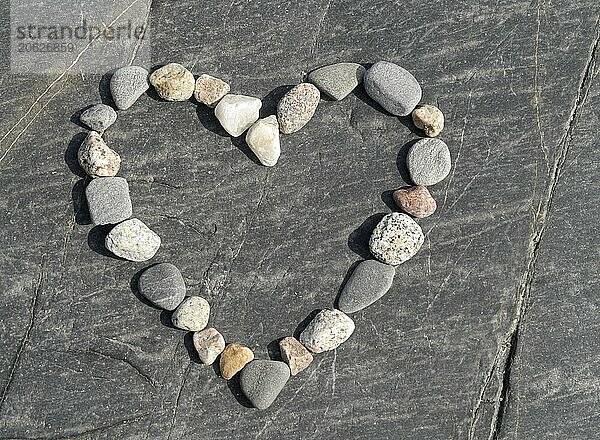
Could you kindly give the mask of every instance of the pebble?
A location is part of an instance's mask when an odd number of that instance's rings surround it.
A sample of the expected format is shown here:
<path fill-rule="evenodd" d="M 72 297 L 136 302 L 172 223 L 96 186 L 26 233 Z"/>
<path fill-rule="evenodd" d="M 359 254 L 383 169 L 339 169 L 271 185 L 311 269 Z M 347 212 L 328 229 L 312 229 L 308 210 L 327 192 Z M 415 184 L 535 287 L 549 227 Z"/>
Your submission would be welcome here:
<path fill-rule="evenodd" d="M 203 329 L 207 326 L 210 314 L 210 305 L 204 298 L 196 296 L 190 296 L 192 297 L 185 298 L 173 313 L 172 320 L 173 325 L 179 329 L 191 331 L 199 331 Z"/>
<path fill-rule="evenodd" d="M 306 369 L 313 361 L 313 356 L 298 340 L 293 337 L 286 337 L 279 342 L 280 351 L 283 360 L 289 367 L 290 371 L 293 376 Z"/>
<path fill-rule="evenodd" d="M 374 257 L 380 261 L 387 264 L 396 266 L 408 260 L 417 253 L 424 241 L 424 236 L 421 227 L 410 217 L 407 214 L 395 212 L 386 215 L 378 224 L 375 228 L 370 238 L 369 245 L 370 250 Z"/>
<path fill-rule="evenodd" d="M 213 328 L 209 328 L 196 332 L 193 335 L 193 343 L 196 350 L 201 361 L 204 365 L 209 365 L 213 364 L 217 357 L 221 354 L 225 347 L 225 342 L 223 337 L 220 332 Z"/>
<path fill-rule="evenodd" d="M 80 121 L 92 130 L 99 132 L 103 132 L 115 122 L 117 118 L 117 112 L 111 107 L 104 104 L 97 104 L 84 111 L 80 116 Z"/>
<path fill-rule="evenodd" d="M 309 73 L 307 80 L 316 86 L 319 90 L 335 100 L 342 100 L 354 90 L 363 80 L 366 70 L 362 65 L 355 63 L 338 63 L 319 68 Z"/>
<path fill-rule="evenodd" d="M 217 118 L 225 130 L 233 137 L 238 137 L 254 124 L 259 119 L 259 112 L 262 106 L 262 101 L 258 98 L 242 95 L 228 94 L 222 98 L 216 106 L 214 111 Z"/>
<path fill-rule="evenodd" d="M 355 325 L 352 319 L 341 311 L 332 309 L 323 309 L 313 319 L 300 335 L 300 342 L 313 353 L 319 353 L 335 349 L 349 338 L 354 331 Z"/>
<path fill-rule="evenodd" d="M 421 185 L 428 186 L 433 185 L 445 179 L 448 175 L 451 169 L 451 156 L 447 144 L 436 138 L 425 138 L 416 142 L 410 149 L 406 158 L 406 164 L 412 181 L 417 185 Z"/>
<path fill-rule="evenodd" d="M 155 255 L 159 248 L 161 243 L 160 237 L 143 223 L 140 219 L 133 218 L 120 223 L 113 228 L 106 237 L 105 241 L 105 245 L 107 249 L 117 256 L 132 261 L 145 261 L 150 259 Z"/>
<path fill-rule="evenodd" d="M 112 76 L 110 82 L 110 89 L 113 100 L 116 106 L 120 110 L 126 110 L 132 106 L 142 94 L 144 94 L 149 88 L 148 78 L 149 72 L 144 68 L 137 66 L 128 66 L 116 70 Z"/>
<path fill-rule="evenodd" d="M 279 124 L 275 115 L 259 120 L 251 126 L 246 135 L 246 142 L 251 149 L 262 164 L 266 166 L 274 166 L 278 161 L 280 154 L 280 147 Z"/>
<path fill-rule="evenodd" d="M 256 409 L 267 409 L 275 400 L 284 387 L 290 377 L 290 370 L 286 364 L 280 361 L 266 360 L 254 360 L 247 365 L 240 374 L 240 389 Z"/>
<path fill-rule="evenodd" d="M 195 84 L 195 80 L 193 75 L 190 71 L 180 64 L 176 63 L 170 63 L 152 72 L 150 76 L 149 81 L 154 87 L 161 98 L 167 101 L 185 101 L 191 98 L 194 92 Z"/>
<path fill-rule="evenodd" d="M 99 225 L 116 224 L 128 219 L 132 216 L 132 204 L 129 193 L 129 187 L 127 182 L 124 178 L 118 177 L 103 177 L 101 178 L 93 179 L 86 188 L 85 192 L 87 200 L 91 222 L 95 225 Z"/>
<path fill-rule="evenodd" d="M 403 116 L 410 114 L 421 99 L 422 95 L 421 87 L 413 75 L 407 70 L 393 63 L 385 61 L 379 61 L 368 69 L 364 77 L 364 86 L 367 93 L 370 97 L 381 105 L 385 110 L 394 115 Z"/>
<path fill-rule="evenodd" d="M 385 295 L 391 288 L 395 273 L 395 267 L 375 260 L 366 260 L 358 264 L 345 285 L 338 300 L 338 305 L 339 309 L 346 313 L 353 313 L 361 310 L 371 305 Z"/>
<path fill-rule="evenodd" d="M 249 348 L 239 344 L 233 343 L 229 343 L 225 348 L 221 354 L 220 361 L 220 368 L 221 374 L 224 379 L 229 380 L 237 373 L 244 368 L 244 366 L 254 359 L 254 354 Z"/>
<path fill-rule="evenodd" d="M 108 147 L 98 132 L 91 131 L 84 140 L 79 148 L 77 157 L 80 166 L 90 177 L 112 177 L 116 175 L 120 169 L 121 159 L 118 153 Z"/>
<path fill-rule="evenodd" d="M 223 97 L 229 93 L 230 89 L 229 84 L 218 78 L 202 73 L 196 81 L 195 86 L 194 95 L 197 101 L 210 107 L 214 108 Z"/>
<path fill-rule="evenodd" d="M 296 132 L 306 125 L 313 116 L 320 101 L 320 92 L 313 84 L 307 83 L 300 83 L 285 94 L 278 104 L 277 111 L 277 118 L 279 122 L 280 131 L 285 134 L 290 134 Z"/>
<path fill-rule="evenodd" d="M 403 188 L 396 190 L 393 194 L 393 198 L 398 207 L 405 211 L 407 213 L 417 218 L 425 218 L 433 214 L 437 207 L 436 201 L 431 195 L 426 186 L 415 186 L 408 188 Z"/>
<path fill-rule="evenodd" d="M 436 137 L 443 130 L 444 124 L 444 115 L 438 107 L 426 104 L 427 105 L 419 105 L 412 111 L 412 118 L 416 127 L 424 131 L 427 136 L 432 137 Z"/>
<path fill-rule="evenodd" d="M 151 302 L 158 307 L 167 310 L 175 310 L 181 303 L 184 299 L 186 292 L 185 282 L 181 273 L 177 267 L 170 263 L 159 263 L 148 268 L 141 274 L 138 283 L 139 292 Z"/>

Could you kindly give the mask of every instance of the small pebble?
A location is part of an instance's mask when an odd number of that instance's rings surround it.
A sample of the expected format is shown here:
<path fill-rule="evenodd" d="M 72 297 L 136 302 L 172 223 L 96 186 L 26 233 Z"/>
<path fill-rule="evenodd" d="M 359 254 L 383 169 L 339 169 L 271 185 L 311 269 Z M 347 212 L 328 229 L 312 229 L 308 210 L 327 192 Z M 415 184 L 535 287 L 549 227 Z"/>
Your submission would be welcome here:
<path fill-rule="evenodd" d="M 284 387 L 290 377 L 290 370 L 286 364 L 280 361 L 266 360 L 254 360 L 247 365 L 240 374 L 240 389 L 256 409 L 267 409 L 275 400 Z"/>
<path fill-rule="evenodd" d="M 426 186 L 415 186 L 408 188 L 403 188 L 396 190 L 393 194 L 393 198 L 398 207 L 405 211 L 407 213 L 417 218 L 425 218 L 433 214 L 437 207 L 436 201 L 431 195 Z"/>
<path fill-rule="evenodd" d="M 279 125 L 275 115 L 259 120 L 251 126 L 246 135 L 246 142 L 262 164 L 266 166 L 274 166 L 278 161 L 280 154 L 280 146 Z"/>
<path fill-rule="evenodd" d="M 121 159 L 118 153 L 108 147 L 98 132 L 91 131 L 82 143 L 78 151 L 78 162 L 82 169 L 91 177 L 112 177 L 116 175 L 120 169 Z"/>
<path fill-rule="evenodd" d="M 181 303 L 184 299 L 186 292 L 185 282 L 181 273 L 177 267 L 170 263 L 159 263 L 148 268 L 141 274 L 138 283 L 139 292 L 151 302 L 158 307 L 167 310 L 175 310 Z"/>
<path fill-rule="evenodd" d="M 362 81 L 366 70 L 362 65 L 355 63 L 338 63 L 319 68 L 309 73 L 307 80 L 316 86 L 319 90 L 335 100 L 342 100 L 354 90 Z"/>
<path fill-rule="evenodd" d="M 194 95 L 197 101 L 210 107 L 214 108 L 223 97 L 229 93 L 230 89 L 229 84 L 218 78 L 202 73 L 196 81 Z"/>
<path fill-rule="evenodd" d="M 412 118 L 416 127 L 424 131 L 427 136 L 432 137 L 436 137 L 443 130 L 444 124 L 444 116 L 440 109 L 435 106 L 425 104 L 427 105 L 419 105 L 412 111 Z"/>
<path fill-rule="evenodd" d="M 80 121 L 92 130 L 99 132 L 103 132 L 115 122 L 117 118 L 117 112 L 111 107 L 104 104 L 97 104 L 84 111 L 80 116 Z"/>
<path fill-rule="evenodd" d="M 417 185 L 431 186 L 445 179 L 448 175 L 451 169 L 451 156 L 447 145 L 439 139 L 435 138 L 425 138 L 416 142 L 410 149 L 406 158 L 406 164 L 412 181 Z"/>
<path fill-rule="evenodd" d="M 136 66 L 128 66 L 116 70 L 112 76 L 110 82 L 110 89 L 113 100 L 116 106 L 120 110 L 126 110 L 132 106 L 142 94 L 144 94 L 149 88 L 148 78 L 149 72 L 144 68 Z"/>
<path fill-rule="evenodd" d="M 85 192 L 88 204 L 91 222 L 95 225 L 117 224 L 131 217 L 132 213 L 132 205 L 129 193 L 129 187 L 127 182 L 124 178 L 118 177 L 104 177 L 93 179 L 86 188 Z"/>
<path fill-rule="evenodd" d="M 300 336 L 300 342 L 313 353 L 319 353 L 335 349 L 349 338 L 354 331 L 355 325 L 352 319 L 341 311 L 332 309 L 322 309 L 315 317 L 304 330 Z"/>
<path fill-rule="evenodd" d="M 143 223 L 140 219 L 133 218 L 120 223 L 113 228 L 106 237 L 105 241 L 105 245 L 107 249 L 117 256 L 132 261 L 145 261 L 150 259 L 155 255 L 159 248 L 161 243 L 160 237 Z"/>
<path fill-rule="evenodd" d="M 150 76 L 149 81 L 154 87 L 161 98 L 167 101 L 185 101 L 191 98 L 194 92 L 195 84 L 195 80 L 193 75 L 190 71 L 180 64 L 176 63 L 170 63 L 154 71 Z"/>
<path fill-rule="evenodd" d="M 183 300 L 183 301 L 172 314 L 172 324 L 179 329 L 191 331 L 199 331 L 205 328 L 208 323 L 210 312 L 210 305 L 204 298 L 196 296 L 192 296 Z"/>
<path fill-rule="evenodd" d="M 286 337 L 279 342 L 280 351 L 283 360 L 289 367 L 290 371 L 293 376 L 306 369 L 313 361 L 313 356 L 298 340 L 293 337 Z"/>
<path fill-rule="evenodd" d="M 364 86 L 368 95 L 390 113 L 399 116 L 405 116 L 411 113 L 422 97 L 422 91 L 420 85 L 412 74 L 407 70 L 393 63 L 385 61 L 379 61 L 368 69 L 364 77 Z"/>
<path fill-rule="evenodd" d="M 370 250 L 374 257 L 384 263 L 396 266 L 408 260 L 417 253 L 424 241 L 424 236 L 421 227 L 410 217 L 407 214 L 395 212 L 386 215 L 378 224 L 375 228 L 370 238 L 369 244 Z"/>
<path fill-rule="evenodd" d="M 345 285 L 338 300 L 338 305 L 339 309 L 346 313 L 354 313 L 363 309 L 371 305 L 385 295 L 391 288 L 395 272 L 395 267 L 380 262 L 376 260 L 366 260 L 358 264 Z"/>
<path fill-rule="evenodd" d="M 223 336 L 215 328 L 208 328 L 194 333 L 193 338 L 194 346 L 202 363 L 205 365 L 209 365 L 213 364 L 217 357 L 221 354 L 225 347 L 225 342 Z"/>
<path fill-rule="evenodd" d="M 307 83 L 302 83 L 297 85 L 285 94 L 278 104 L 277 111 L 277 118 L 279 122 L 280 131 L 285 134 L 291 134 L 303 128 L 310 120 L 313 116 L 320 101 L 320 92 L 313 84 Z"/>
<path fill-rule="evenodd" d="M 240 136 L 258 120 L 259 116 L 259 112 L 262 106 L 262 101 L 258 98 L 242 95 L 228 94 L 222 98 L 216 106 L 214 111 L 217 118 L 223 127 L 231 136 L 236 137 Z"/>
<path fill-rule="evenodd" d="M 239 344 L 233 343 L 229 343 L 225 348 L 221 354 L 220 361 L 220 368 L 221 374 L 224 379 L 229 380 L 237 373 L 244 368 L 244 366 L 254 359 L 254 354 L 249 348 Z"/>

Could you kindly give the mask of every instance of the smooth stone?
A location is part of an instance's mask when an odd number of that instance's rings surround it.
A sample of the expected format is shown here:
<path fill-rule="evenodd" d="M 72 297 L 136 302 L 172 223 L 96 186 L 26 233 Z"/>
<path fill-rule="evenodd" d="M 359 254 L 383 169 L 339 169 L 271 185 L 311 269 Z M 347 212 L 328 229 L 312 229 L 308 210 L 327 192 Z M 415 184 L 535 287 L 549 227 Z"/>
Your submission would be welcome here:
<path fill-rule="evenodd" d="M 127 182 L 124 178 L 118 177 L 100 177 L 92 180 L 86 188 L 85 192 L 88 205 L 91 222 L 95 225 L 99 225 L 116 224 L 128 219 L 132 216 L 132 204 L 129 193 L 129 187 Z"/>
<path fill-rule="evenodd" d="M 132 106 L 137 100 L 142 95 L 149 89 L 148 77 L 149 73 L 146 69 L 138 66 L 126 66 L 115 71 L 110 80 L 110 89 L 113 101 L 119 110 L 126 110 Z"/>
<path fill-rule="evenodd" d="M 308 367 L 314 359 L 312 355 L 298 340 L 293 337 L 286 337 L 279 342 L 279 345 L 282 359 L 288 366 L 292 375 L 294 376 Z"/>
<path fill-rule="evenodd" d="M 316 86 L 319 90 L 335 100 L 342 100 L 352 92 L 362 81 L 366 70 L 362 65 L 355 63 L 337 63 L 316 69 L 309 73 L 307 80 Z"/>
<path fill-rule="evenodd" d="M 313 116 L 320 101 L 320 91 L 313 84 L 307 83 L 300 83 L 287 92 L 282 98 L 278 104 L 277 111 L 277 118 L 279 122 L 280 131 L 285 134 L 291 134 L 303 128 L 310 120 Z"/>
<path fill-rule="evenodd" d="M 156 70 L 150 75 L 149 80 L 161 98 L 167 101 L 185 101 L 191 98 L 194 92 L 195 84 L 195 80 L 193 74 L 181 64 L 175 63 L 170 63 Z"/>
<path fill-rule="evenodd" d="M 106 237 L 105 241 L 105 245 L 107 249 L 117 256 L 132 261 L 145 261 L 150 259 L 155 255 L 159 248 L 161 243 L 160 237 L 143 223 L 140 219 L 133 218 L 120 223 L 113 228 Z"/>
<path fill-rule="evenodd" d="M 266 166 L 274 166 L 278 161 L 280 154 L 280 147 L 279 124 L 275 115 L 259 120 L 251 126 L 246 135 L 246 141 L 248 145 L 262 164 Z"/>
<path fill-rule="evenodd" d="M 244 133 L 249 128 L 259 119 L 259 112 L 262 106 L 262 101 L 258 98 L 242 95 L 228 94 L 222 98 L 216 106 L 214 111 L 217 118 L 225 130 L 233 137 L 237 137 Z"/>
<path fill-rule="evenodd" d="M 181 273 L 177 267 L 170 263 L 159 263 L 148 268 L 141 274 L 138 283 L 139 292 L 151 302 L 158 307 L 167 310 L 175 310 L 181 303 L 184 299 L 186 292 L 185 282 Z"/>
<path fill-rule="evenodd" d="M 394 278 L 395 270 L 394 266 L 382 263 L 376 260 L 368 260 L 360 262 L 350 276 L 342 291 L 338 300 L 338 308 L 346 313 L 354 313 L 363 309 L 371 305 L 385 295 L 391 287 Z"/>
<path fill-rule="evenodd" d="M 436 138 L 425 138 L 416 142 L 410 149 L 406 158 L 406 165 L 412 181 L 417 185 L 429 186 L 438 183 L 446 178 L 450 172 L 451 168 L 451 156 L 447 144 Z"/>
<path fill-rule="evenodd" d="M 438 107 L 426 104 L 424 105 L 418 105 L 412 112 L 412 120 L 416 127 L 424 131 L 427 136 L 432 137 L 436 137 L 443 130 L 444 124 L 444 115 Z"/>
<path fill-rule="evenodd" d="M 417 253 L 424 241 L 424 236 L 421 228 L 409 215 L 402 213 L 395 212 L 386 215 L 378 224 L 375 228 L 369 240 L 369 247 L 371 252 L 375 258 L 384 263 L 396 266 L 408 260 Z"/>
<path fill-rule="evenodd" d="M 349 338 L 354 331 L 355 325 L 352 319 L 340 310 L 328 309 L 323 309 L 318 313 L 300 335 L 300 342 L 313 353 L 319 353 L 335 349 Z"/>
<path fill-rule="evenodd" d="M 91 131 L 79 147 L 77 156 L 80 167 L 90 176 L 95 178 L 100 177 L 112 177 L 116 175 L 120 169 L 121 159 L 118 153 L 108 147 L 99 133 Z"/>
<path fill-rule="evenodd" d="M 192 296 L 185 299 L 174 311 L 171 319 L 174 326 L 182 330 L 195 331 L 199 331 L 205 328 L 208 324 L 210 313 L 210 305 L 204 298 L 196 296 Z"/>
<path fill-rule="evenodd" d="M 379 61 L 366 71 L 364 78 L 364 86 L 368 95 L 390 113 L 399 116 L 405 116 L 411 113 L 422 97 L 422 91 L 418 82 L 412 74 L 407 70 L 393 63 L 385 61 Z"/>
<path fill-rule="evenodd" d="M 244 366 L 254 359 L 254 354 L 249 348 L 239 344 L 233 343 L 229 343 L 225 348 L 221 354 L 219 366 L 220 366 L 221 375 L 224 379 L 229 380 L 237 373 L 244 368 Z"/>
<path fill-rule="evenodd" d="M 111 107 L 104 104 L 97 104 L 84 111 L 80 116 L 80 121 L 92 130 L 99 132 L 103 132 L 115 122 L 117 118 L 117 112 Z"/>
<path fill-rule="evenodd" d="M 268 408 L 275 400 L 284 387 L 290 377 L 290 370 L 286 364 L 280 361 L 266 360 L 255 360 L 246 365 L 240 374 L 240 386 L 242 391 L 255 408 L 262 410 Z"/>
<path fill-rule="evenodd" d="M 225 347 L 225 342 L 223 337 L 220 332 L 213 328 L 208 328 L 201 331 L 195 332 L 192 337 L 194 346 L 202 363 L 205 365 L 209 365 L 213 364 L 217 357 L 221 354 Z"/>
<path fill-rule="evenodd" d="M 230 87 L 228 83 L 218 78 L 206 74 L 202 74 L 197 78 L 195 85 L 194 95 L 197 101 L 210 107 L 214 108 L 223 97 L 229 93 Z"/>
<path fill-rule="evenodd" d="M 426 186 L 415 186 L 408 188 L 401 188 L 393 192 L 393 198 L 398 207 L 405 211 L 407 213 L 417 218 L 425 218 L 433 214 L 437 207 L 436 201 L 431 195 Z"/>

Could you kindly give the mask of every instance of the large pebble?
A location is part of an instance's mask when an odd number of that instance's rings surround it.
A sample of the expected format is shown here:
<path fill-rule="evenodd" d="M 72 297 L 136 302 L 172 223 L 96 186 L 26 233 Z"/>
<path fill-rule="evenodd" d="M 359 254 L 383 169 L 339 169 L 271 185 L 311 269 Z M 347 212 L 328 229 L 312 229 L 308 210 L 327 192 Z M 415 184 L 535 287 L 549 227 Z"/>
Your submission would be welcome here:
<path fill-rule="evenodd" d="M 104 104 L 97 104 L 84 111 L 80 116 L 80 121 L 92 130 L 99 132 L 103 132 L 115 122 L 117 118 L 117 112 L 111 107 Z"/>
<path fill-rule="evenodd" d="M 290 378 L 290 370 L 286 364 L 280 361 L 266 360 L 255 360 L 246 365 L 240 374 L 240 386 L 242 391 L 255 408 L 260 409 L 266 409 L 273 403 Z"/>
<path fill-rule="evenodd" d="M 410 217 L 407 214 L 394 212 L 386 215 L 378 224 L 375 228 L 370 238 L 369 244 L 370 250 L 374 257 L 384 263 L 392 265 L 398 265 L 408 260 L 417 253 L 424 241 L 424 236 L 421 227 Z"/>
<path fill-rule="evenodd" d="M 443 130 L 444 124 L 444 115 L 438 107 L 426 104 L 427 105 L 418 105 L 412 112 L 412 118 L 416 127 L 424 131 L 427 136 L 431 137 L 435 137 Z"/>
<path fill-rule="evenodd" d="M 259 119 L 259 112 L 262 106 L 262 101 L 258 98 L 242 95 L 228 94 L 222 98 L 216 106 L 214 111 L 217 118 L 225 130 L 233 137 L 238 137 L 254 124 Z"/>
<path fill-rule="evenodd" d="M 254 354 L 249 348 L 239 344 L 231 343 L 226 346 L 221 355 L 219 363 L 221 375 L 224 379 L 229 380 L 237 373 L 244 368 L 244 366 L 254 359 Z"/>
<path fill-rule="evenodd" d="M 194 331 L 199 331 L 205 328 L 208 323 L 210 314 L 210 305 L 204 298 L 196 296 L 192 296 L 183 300 L 183 301 L 172 314 L 172 322 L 174 326 L 183 330 Z"/>
<path fill-rule="evenodd" d="M 229 93 L 230 87 L 228 83 L 218 78 L 205 74 L 201 74 L 196 81 L 194 95 L 197 101 L 210 107 L 214 108 L 223 97 Z"/>
<path fill-rule="evenodd" d="M 283 361 L 288 364 L 291 374 L 294 376 L 308 367 L 313 362 L 313 356 L 298 340 L 293 337 L 286 337 L 279 342 L 281 356 Z"/>
<path fill-rule="evenodd" d="M 413 75 L 407 70 L 393 63 L 385 61 L 379 61 L 368 69 L 364 77 L 364 86 L 368 95 L 382 106 L 386 110 L 394 115 L 403 116 L 410 114 L 421 99 L 422 95 L 421 87 Z"/>
<path fill-rule="evenodd" d="M 433 214 L 437 207 L 436 201 L 431 195 L 426 186 L 415 186 L 408 188 L 401 188 L 393 192 L 393 198 L 399 208 L 411 215 L 418 218 L 425 218 Z"/>
<path fill-rule="evenodd" d="M 355 325 L 352 319 L 341 311 L 332 309 L 323 309 L 318 313 L 300 335 L 300 342 L 307 348 L 314 353 L 319 353 L 335 349 L 349 338 L 354 331 Z"/>
<path fill-rule="evenodd" d="M 194 94 L 195 80 L 193 74 L 183 66 L 177 63 L 170 63 L 154 71 L 150 76 L 149 80 L 156 90 L 160 97 L 168 101 L 186 101 Z"/>
<path fill-rule="evenodd" d="M 278 104 L 277 111 L 277 118 L 279 122 L 280 131 L 285 134 L 291 134 L 303 128 L 310 120 L 313 116 L 320 101 L 320 92 L 313 84 L 307 83 L 301 83 L 294 87 L 284 95 Z"/>
<path fill-rule="evenodd" d="M 275 115 L 259 120 L 251 126 L 246 135 L 246 142 L 262 164 L 266 166 L 274 166 L 278 161 L 280 154 L 280 146 L 279 125 Z"/>
<path fill-rule="evenodd" d="M 108 147 L 98 132 L 91 131 L 84 140 L 79 148 L 77 157 L 80 166 L 90 177 L 112 177 L 116 175 L 120 169 L 121 159 L 118 153 Z"/>
<path fill-rule="evenodd" d="M 112 76 L 110 82 L 110 89 L 113 100 L 119 110 L 125 110 L 131 107 L 137 100 L 137 99 L 149 89 L 148 77 L 149 73 L 146 69 L 138 66 L 128 66 L 116 70 Z"/>
<path fill-rule="evenodd" d="M 375 302 L 388 292 L 392 284 L 395 272 L 395 267 L 374 260 L 366 260 L 357 265 L 344 287 L 338 300 L 338 305 L 339 309 L 346 313 L 353 313 L 362 310 Z"/>
<path fill-rule="evenodd" d="M 192 338 L 194 346 L 202 363 L 205 365 L 209 365 L 213 364 L 217 357 L 221 354 L 225 347 L 225 342 L 223 337 L 220 332 L 213 328 L 208 328 L 201 331 L 195 332 Z"/>
<path fill-rule="evenodd" d="M 177 308 L 184 299 L 186 292 L 185 282 L 181 273 L 177 267 L 170 263 L 159 263 L 148 268 L 141 274 L 138 283 L 139 292 L 151 302 L 158 307 L 167 310 L 173 310 Z"/>
<path fill-rule="evenodd" d="M 338 63 L 319 68 L 309 73 L 307 80 L 316 86 L 319 90 L 336 100 L 342 100 L 354 90 L 362 81 L 366 70 L 362 65 L 355 63 Z"/>
<path fill-rule="evenodd" d="M 445 179 L 448 175 L 451 169 L 451 156 L 447 145 L 439 139 L 435 138 L 425 138 L 416 142 L 410 149 L 406 158 L 406 165 L 412 181 L 417 185 L 421 185 L 428 186 L 433 185 Z"/>
<path fill-rule="evenodd" d="M 104 177 L 93 179 L 86 188 L 85 192 L 88 205 L 91 222 L 95 225 L 117 224 L 131 217 L 132 213 L 132 205 L 129 193 L 129 187 L 127 182 L 124 178 L 118 177 Z"/>
<path fill-rule="evenodd" d="M 143 223 L 140 219 L 133 218 L 120 223 L 113 228 L 106 237 L 105 242 L 106 248 L 117 256 L 132 261 L 145 261 L 150 259 L 155 255 L 159 248 L 161 243 L 160 237 Z"/>

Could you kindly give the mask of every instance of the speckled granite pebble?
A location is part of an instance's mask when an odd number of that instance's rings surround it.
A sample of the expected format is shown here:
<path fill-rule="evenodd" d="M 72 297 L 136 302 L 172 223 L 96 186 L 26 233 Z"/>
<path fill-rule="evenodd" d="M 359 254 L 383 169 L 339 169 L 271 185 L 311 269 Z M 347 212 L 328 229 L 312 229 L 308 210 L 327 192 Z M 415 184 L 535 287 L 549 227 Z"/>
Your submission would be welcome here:
<path fill-rule="evenodd" d="M 101 177 L 91 181 L 86 188 L 85 192 L 91 220 L 94 225 L 99 225 L 116 224 L 131 217 L 132 213 L 132 205 L 129 193 L 129 187 L 127 182 L 124 178 L 118 177 Z"/>
<path fill-rule="evenodd" d="M 308 367 L 313 362 L 313 356 L 298 340 L 293 337 L 286 337 L 279 342 L 279 345 L 282 359 L 289 367 L 291 374 L 294 376 Z"/>
<path fill-rule="evenodd" d="M 115 122 L 117 118 L 117 112 L 111 107 L 104 104 L 97 104 L 84 111 L 80 116 L 80 121 L 92 130 L 99 132 L 103 132 Z"/>
<path fill-rule="evenodd" d="M 349 338 L 354 331 L 355 325 L 352 319 L 341 311 L 332 309 L 323 309 L 317 314 L 300 335 L 300 342 L 313 353 L 319 353 L 335 349 Z"/>
<path fill-rule="evenodd" d="M 141 274 L 138 283 L 139 292 L 151 302 L 161 309 L 172 310 L 176 309 L 183 300 L 186 293 L 185 283 L 182 274 L 176 266 L 170 263 L 159 263 L 148 268 Z"/>
<path fill-rule="evenodd" d="M 197 101 L 210 107 L 214 108 L 223 97 L 229 93 L 230 89 L 229 84 L 218 78 L 205 74 L 201 74 L 196 81 L 194 95 Z"/>
<path fill-rule="evenodd" d="M 239 344 L 233 343 L 229 343 L 225 348 L 221 354 L 219 365 L 220 367 L 221 375 L 224 379 L 229 380 L 236 374 L 243 369 L 245 365 L 254 359 L 254 354 L 249 348 Z"/>
<path fill-rule="evenodd" d="M 424 241 L 424 236 L 420 226 L 410 217 L 407 214 L 394 212 L 386 215 L 378 224 L 375 228 L 370 238 L 369 245 L 370 250 L 374 257 L 384 263 L 392 265 L 398 265 L 408 260 L 417 253 Z"/>
<path fill-rule="evenodd" d="M 283 362 L 270 360 L 255 360 L 246 365 L 240 373 L 240 386 L 242 391 L 255 408 L 260 409 L 266 409 L 273 403 L 290 378 L 290 371 L 287 365 Z"/>
<path fill-rule="evenodd" d="M 395 270 L 393 266 L 374 260 L 367 260 L 358 264 L 352 273 L 340 295 L 338 302 L 339 309 L 346 313 L 353 313 L 364 309 L 378 300 L 387 293 L 391 286 L 394 278 Z"/>
<path fill-rule="evenodd" d="M 194 331 L 199 331 L 205 328 L 208 323 L 210 314 L 210 305 L 204 298 L 196 296 L 186 297 L 173 313 L 172 318 L 172 322 L 174 326 L 183 330 Z"/>
<path fill-rule="evenodd" d="M 195 86 L 195 80 L 193 74 L 182 65 L 177 63 L 170 63 L 152 72 L 150 76 L 149 81 L 156 90 L 160 97 L 168 101 L 186 101 L 193 95 Z"/>
<path fill-rule="evenodd" d="M 393 193 L 393 198 L 399 208 L 411 215 L 418 218 L 425 218 L 433 214 L 437 207 L 436 201 L 434 200 L 426 186 L 415 186 L 408 188 L 400 188 Z"/>
<path fill-rule="evenodd" d="M 195 332 L 193 336 L 193 340 L 194 346 L 202 363 L 205 365 L 209 365 L 213 364 L 217 357 L 221 354 L 225 347 L 225 342 L 223 336 L 215 328 L 208 328 L 201 331 Z"/>
<path fill-rule="evenodd" d="M 404 116 L 410 114 L 421 99 L 422 95 L 421 87 L 413 75 L 407 70 L 393 63 L 385 61 L 379 61 L 368 69 L 364 77 L 364 86 L 367 93 L 372 99 L 379 103 L 382 107 L 393 115 Z"/>
<path fill-rule="evenodd" d="M 140 219 L 133 218 L 120 223 L 113 228 L 106 237 L 105 242 L 106 248 L 117 256 L 132 261 L 145 261 L 150 259 L 155 255 L 159 248 L 161 243 L 160 237 L 143 223 Z"/>
<path fill-rule="evenodd" d="M 309 82 L 315 85 L 319 90 L 335 100 L 342 100 L 348 95 L 362 82 L 366 69 L 358 63 L 339 63 L 321 67 L 310 72 L 307 78 Z"/>
<path fill-rule="evenodd" d="M 444 124 L 444 116 L 440 109 L 432 105 L 418 105 L 412 112 L 412 119 L 416 127 L 424 131 L 427 136 L 432 137 L 436 137 L 443 130 Z"/>
<path fill-rule="evenodd" d="M 214 110 L 215 115 L 223 127 L 231 136 L 236 137 L 241 135 L 257 121 L 259 117 L 259 112 L 263 102 L 258 98 L 242 95 L 228 94 L 219 101 Z"/>
<path fill-rule="evenodd" d="M 291 134 L 303 128 L 310 120 L 313 116 L 320 101 L 320 92 L 313 84 L 307 83 L 301 83 L 294 87 L 284 95 L 278 104 L 277 111 L 277 118 L 279 122 L 280 131 L 285 134 Z"/>
<path fill-rule="evenodd" d="M 126 66 L 115 71 L 110 80 L 110 89 L 113 100 L 116 106 L 120 110 L 125 110 L 131 107 L 137 100 L 137 99 L 149 89 L 148 77 L 149 73 L 146 69 L 138 66 Z"/>
<path fill-rule="evenodd" d="M 275 115 L 270 116 L 259 120 L 251 126 L 246 135 L 246 142 L 251 149 L 262 164 L 266 166 L 274 166 L 278 161 L 280 154 L 280 146 L 279 125 Z"/>
<path fill-rule="evenodd" d="M 77 156 L 79 165 L 88 175 L 95 178 L 100 177 L 112 177 L 116 175 L 120 169 L 121 159 L 118 153 L 108 147 L 98 132 L 91 131 L 84 140 L 79 148 Z"/>
<path fill-rule="evenodd" d="M 445 179 L 448 175 L 451 169 L 451 156 L 447 145 L 439 139 L 435 138 L 425 138 L 416 142 L 410 149 L 406 158 L 406 164 L 412 181 L 417 185 L 421 185 L 428 186 L 433 185 Z"/>

